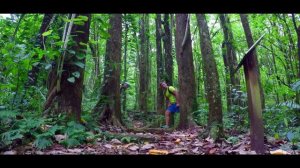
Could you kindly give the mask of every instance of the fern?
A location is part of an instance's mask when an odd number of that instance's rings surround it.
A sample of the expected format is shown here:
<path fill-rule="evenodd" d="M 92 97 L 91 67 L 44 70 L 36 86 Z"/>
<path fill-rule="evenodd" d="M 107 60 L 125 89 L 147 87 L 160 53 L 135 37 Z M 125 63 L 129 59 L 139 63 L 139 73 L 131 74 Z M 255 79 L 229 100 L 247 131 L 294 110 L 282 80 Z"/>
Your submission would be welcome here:
<path fill-rule="evenodd" d="M 51 139 L 50 138 L 46 138 L 46 137 L 41 136 L 39 137 L 34 141 L 33 146 L 39 149 L 40 150 L 46 149 L 48 147 L 52 146 L 53 143 Z"/>
<path fill-rule="evenodd" d="M 296 82 L 291 85 L 292 90 L 298 92 L 296 91 L 300 91 L 300 80 Z"/>
<path fill-rule="evenodd" d="M 73 138 L 67 138 L 67 139 L 61 142 L 61 143 L 67 147 L 68 148 L 72 147 L 76 147 L 76 146 L 80 145 L 80 143 L 77 139 Z"/>
<path fill-rule="evenodd" d="M 292 101 L 287 101 L 285 102 L 280 104 L 281 106 L 285 106 L 291 109 L 300 110 L 300 105 Z"/>
<path fill-rule="evenodd" d="M 21 130 L 18 129 L 16 130 L 7 131 L 7 132 L 1 134 L 1 139 L 5 145 L 10 145 L 14 140 L 23 138 L 23 134 Z"/>
<path fill-rule="evenodd" d="M 19 127 L 20 129 L 25 130 L 29 132 L 33 131 L 32 130 L 32 129 L 37 130 L 35 129 L 40 128 L 41 125 L 44 124 L 44 120 L 43 119 L 27 118 L 22 120 L 21 120 L 16 123 Z"/>

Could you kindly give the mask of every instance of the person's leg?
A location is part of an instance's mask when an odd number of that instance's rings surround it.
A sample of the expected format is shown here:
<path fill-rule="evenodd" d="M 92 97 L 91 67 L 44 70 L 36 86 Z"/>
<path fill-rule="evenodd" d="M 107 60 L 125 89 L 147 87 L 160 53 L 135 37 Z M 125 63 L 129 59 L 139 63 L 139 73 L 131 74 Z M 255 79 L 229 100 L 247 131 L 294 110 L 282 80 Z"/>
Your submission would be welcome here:
<path fill-rule="evenodd" d="M 165 115 L 166 125 L 169 126 L 171 125 L 169 125 L 170 123 L 170 113 L 172 113 L 168 110 L 165 111 Z"/>

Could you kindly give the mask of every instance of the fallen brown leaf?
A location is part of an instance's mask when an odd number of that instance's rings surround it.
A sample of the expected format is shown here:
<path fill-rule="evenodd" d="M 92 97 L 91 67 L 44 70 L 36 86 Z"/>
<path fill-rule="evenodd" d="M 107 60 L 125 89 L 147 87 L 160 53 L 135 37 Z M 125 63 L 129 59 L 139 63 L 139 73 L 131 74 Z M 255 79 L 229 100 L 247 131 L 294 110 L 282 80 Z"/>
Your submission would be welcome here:
<path fill-rule="evenodd" d="M 175 144 L 178 144 L 182 141 L 180 139 L 176 139 Z"/>
<path fill-rule="evenodd" d="M 160 150 L 152 149 L 150 150 L 149 150 L 148 154 L 153 155 L 166 155 L 170 153 L 166 150 Z"/>
<path fill-rule="evenodd" d="M 208 154 L 212 155 L 213 153 L 214 155 L 217 150 L 217 148 L 212 148 L 214 149 L 209 150 Z"/>
<path fill-rule="evenodd" d="M 281 149 L 277 149 L 279 150 L 271 151 L 270 150 L 270 154 L 273 155 L 286 155 L 291 153 L 288 153 L 288 152 Z"/>

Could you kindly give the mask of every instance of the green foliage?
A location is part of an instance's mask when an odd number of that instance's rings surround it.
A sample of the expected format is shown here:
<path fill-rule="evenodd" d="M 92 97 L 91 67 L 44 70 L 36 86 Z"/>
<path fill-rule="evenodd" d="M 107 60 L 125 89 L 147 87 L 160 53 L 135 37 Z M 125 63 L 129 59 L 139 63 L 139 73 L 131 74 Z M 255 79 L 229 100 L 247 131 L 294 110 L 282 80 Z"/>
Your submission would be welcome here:
<path fill-rule="evenodd" d="M 235 136 L 231 136 L 225 140 L 233 144 L 237 144 L 239 142 L 239 138 Z"/>
<path fill-rule="evenodd" d="M 67 123 L 67 126 L 64 132 L 67 136 L 67 137 L 64 141 L 60 142 L 67 147 L 70 148 L 70 147 L 74 147 L 87 142 L 87 139 L 89 139 L 89 141 L 93 141 L 95 138 L 94 134 L 90 132 L 88 132 L 84 126 L 73 121 Z"/>
<path fill-rule="evenodd" d="M 137 140 L 137 138 L 129 137 L 123 137 L 120 139 L 122 143 L 130 143 L 138 141 Z"/>
<path fill-rule="evenodd" d="M 70 147 L 74 147 L 84 143 L 92 143 L 100 135 L 96 135 L 92 132 L 98 133 L 102 132 L 98 127 L 98 130 L 94 124 L 92 127 L 94 129 L 88 129 L 82 125 L 72 121 L 68 122 L 65 126 L 66 119 L 65 115 L 58 115 L 57 117 L 44 119 L 37 116 L 32 115 L 25 117 L 22 119 L 16 119 L 19 113 L 14 111 L 6 111 L 0 113 L 0 121 L 2 126 L 5 123 L 9 123 L 7 127 L 1 128 L 0 136 L 1 140 L 0 143 L 0 147 L 7 147 L 16 144 L 13 142 L 17 142 L 20 144 L 24 144 L 33 141 L 33 146 L 41 150 L 51 147 L 54 143 L 54 136 L 58 134 L 66 134 L 66 139 L 60 142 L 62 144 L 69 148 Z"/>
<path fill-rule="evenodd" d="M 205 125 L 207 124 L 208 114 L 208 103 L 200 103 L 200 105 L 199 110 L 196 111 L 192 113 L 195 122 L 199 125 Z"/>
<path fill-rule="evenodd" d="M 293 91 L 300 91 L 300 80 L 296 82 L 291 85 Z"/>

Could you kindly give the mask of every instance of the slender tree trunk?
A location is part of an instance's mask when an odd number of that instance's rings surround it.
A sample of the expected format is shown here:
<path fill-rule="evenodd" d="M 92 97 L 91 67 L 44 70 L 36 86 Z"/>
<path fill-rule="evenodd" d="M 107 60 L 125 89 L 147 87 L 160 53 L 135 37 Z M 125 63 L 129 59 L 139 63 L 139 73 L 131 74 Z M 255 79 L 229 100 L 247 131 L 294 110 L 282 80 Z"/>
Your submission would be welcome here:
<path fill-rule="evenodd" d="M 297 34 L 297 47 L 298 63 L 298 79 L 300 79 L 300 26 L 297 27 L 297 26 L 294 14 L 292 14 L 293 24 L 294 24 L 294 28 Z M 300 104 L 300 94 L 299 90 L 296 94 L 296 103 L 299 104 Z"/>
<path fill-rule="evenodd" d="M 247 15 L 243 14 L 240 14 L 240 18 L 241 18 L 242 25 L 244 29 L 245 34 L 248 46 L 250 48 L 254 43 L 251 30 L 250 27 L 250 25 L 248 21 Z M 261 93 L 260 92 L 261 96 L 262 106 L 263 110 L 265 108 L 265 104 L 264 91 L 262 87 L 260 75 L 260 71 L 258 67 L 258 80 L 259 86 Z M 254 58 L 256 61 L 258 65 L 257 65 L 259 68 L 259 65 L 256 51 L 254 51 Z"/>
<path fill-rule="evenodd" d="M 217 140 L 223 136 L 222 106 L 220 86 L 218 73 L 216 63 L 214 57 L 212 45 L 211 41 L 208 26 L 205 17 L 205 15 L 201 14 L 197 14 L 197 19 L 199 27 L 200 37 L 200 42 L 201 52 L 203 63 L 203 69 L 205 72 L 205 77 L 204 79 L 205 83 L 205 87 L 207 95 L 207 98 L 209 105 L 208 123 L 207 132 L 212 138 Z"/>
<path fill-rule="evenodd" d="M 164 19 L 163 23 L 164 27 L 164 32 L 163 41 L 165 53 L 165 66 L 164 64 L 165 69 L 166 83 L 169 85 L 173 85 L 173 64 L 172 47 L 172 36 L 171 31 L 169 18 L 169 14 L 164 14 Z"/>
<path fill-rule="evenodd" d="M 104 124 L 108 124 L 112 125 L 121 126 L 123 125 L 121 118 L 120 90 L 120 76 L 121 58 L 122 24 L 122 18 L 121 14 L 112 14 L 110 18 L 110 23 L 111 27 L 108 31 L 111 37 L 107 40 L 106 47 L 105 63 L 104 78 L 103 84 L 101 90 L 101 95 L 99 100 L 93 111 L 96 113 L 101 113 L 100 118 L 100 123 Z"/>
<path fill-rule="evenodd" d="M 193 111 L 197 108 L 196 97 L 196 92 L 195 77 L 194 72 L 193 57 L 190 31 L 189 18 L 187 14 L 176 14 L 176 34 L 175 38 L 176 46 L 176 55 L 178 66 L 179 90 L 180 114 L 179 128 L 184 129 L 190 127 L 191 122 L 193 121 L 191 115 Z"/>
<path fill-rule="evenodd" d="M 125 31 L 125 37 L 124 52 L 124 81 L 128 82 L 127 81 L 127 54 L 128 38 L 128 24 L 125 19 L 126 18 L 126 14 L 124 15 Z M 126 109 L 126 90 L 124 90 L 122 94 L 123 96 L 122 109 L 125 113 Z"/>
<path fill-rule="evenodd" d="M 147 106 L 148 87 L 147 82 L 148 84 L 148 69 L 147 64 L 148 66 L 147 43 L 147 34 L 146 36 L 147 25 L 146 20 L 147 22 L 147 15 L 145 14 L 143 14 L 141 21 L 140 37 L 141 41 L 141 53 L 139 61 L 139 68 L 140 72 L 139 83 L 140 84 L 139 91 L 139 108 L 142 113 L 147 113 L 147 109 L 148 105 Z"/>
<path fill-rule="evenodd" d="M 146 90 L 146 95 L 148 95 L 144 98 L 146 98 L 146 109 L 145 113 L 146 115 L 150 108 L 149 105 L 151 105 L 152 95 L 151 86 L 151 65 L 150 48 L 151 48 L 150 41 L 150 31 L 149 18 L 149 14 L 145 14 L 145 41 L 146 43 L 145 50 L 146 74 L 145 72 L 146 78 L 146 84 L 145 82 Z M 152 105 L 151 109 L 154 109 Z"/>
<path fill-rule="evenodd" d="M 15 30 L 13 36 L 13 40 L 15 40 L 15 38 L 19 29 L 21 23 L 25 16 L 25 14 L 21 14 L 20 18 L 19 19 Z"/>
<path fill-rule="evenodd" d="M 162 54 L 161 37 L 162 32 L 161 25 L 161 15 L 159 14 L 157 14 L 156 19 L 156 52 L 157 74 L 157 108 L 156 108 L 158 113 L 160 114 L 164 114 L 165 108 L 164 109 L 165 104 L 164 101 L 164 97 L 162 89 L 161 89 L 159 84 L 163 79 L 163 71 L 164 73 L 163 65 Z"/>
<path fill-rule="evenodd" d="M 75 115 L 77 121 L 80 121 L 81 113 L 81 105 L 83 88 L 84 70 L 85 58 L 81 59 L 77 58 L 86 54 L 87 47 L 80 43 L 88 44 L 90 23 L 91 14 L 84 14 L 81 16 L 85 16 L 88 18 L 83 25 L 74 25 L 69 27 L 70 32 L 71 32 L 69 37 L 73 37 L 75 44 L 70 48 L 75 51 L 76 55 L 72 54 L 67 54 L 61 56 L 60 62 L 57 62 L 55 67 L 53 67 L 51 72 L 50 72 L 48 80 L 50 84 L 48 90 L 47 99 L 44 105 L 44 109 L 46 114 L 50 112 L 59 113 L 65 112 L 69 115 Z M 62 65 L 62 69 L 61 71 L 59 65 Z M 56 71 L 59 69 L 60 73 Z"/>
<path fill-rule="evenodd" d="M 233 34 L 231 30 L 230 25 L 229 17 L 225 14 L 220 14 L 220 20 L 224 35 L 224 41 L 222 47 L 224 53 L 223 54 L 224 61 L 226 73 L 226 81 L 227 101 L 227 110 L 231 112 L 231 106 L 238 103 L 234 102 L 233 103 L 233 99 L 232 90 L 235 89 L 239 90 L 240 81 L 237 73 L 235 75 L 234 71 L 237 66 L 237 62 L 236 55 L 233 44 Z"/>
<path fill-rule="evenodd" d="M 165 69 L 164 71 L 165 75 L 165 80 L 168 85 L 174 85 L 173 78 L 173 74 L 174 68 L 173 63 L 172 44 L 172 29 L 174 25 L 175 24 L 170 23 L 170 19 L 169 21 L 170 14 L 164 14 L 164 22 L 163 20 L 164 29 L 163 44 L 165 53 L 164 60 L 164 65 Z M 173 126 L 175 121 L 174 118 L 174 114 L 171 114 L 170 121 L 170 126 Z M 172 21 L 172 16 L 171 15 L 171 22 L 174 21 L 174 17 Z"/>
<path fill-rule="evenodd" d="M 43 33 L 47 31 L 50 25 L 51 21 L 54 16 L 54 14 L 44 14 L 44 17 L 38 34 L 37 37 L 36 41 L 35 46 L 41 49 L 45 49 L 44 47 L 47 35 L 46 37 L 42 36 Z M 40 71 L 41 65 L 40 63 L 37 64 L 32 66 L 32 68 L 28 73 L 28 81 L 25 86 L 36 85 L 37 80 L 39 71 Z M 38 57 L 38 55 L 34 55 L 33 58 L 33 59 L 37 59 Z M 44 58 L 40 59 L 43 60 L 44 60 Z"/>
<path fill-rule="evenodd" d="M 135 74 L 134 72 L 135 76 L 134 75 L 135 83 L 135 100 L 134 109 L 137 110 L 138 108 L 139 103 L 139 99 L 140 95 L 139 94 L 139 90 L 140 86 L 139 81 L 140 72 L 138 72 L 138 71 L 140 67 L 140 53 L 139 42 L 137 33 L 134 28 L 134 34 L 136 38 L 135 37 L 136 49 L 136 55 L 135 66 L 136 64 L 135 69 Z"/>

